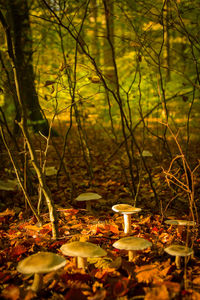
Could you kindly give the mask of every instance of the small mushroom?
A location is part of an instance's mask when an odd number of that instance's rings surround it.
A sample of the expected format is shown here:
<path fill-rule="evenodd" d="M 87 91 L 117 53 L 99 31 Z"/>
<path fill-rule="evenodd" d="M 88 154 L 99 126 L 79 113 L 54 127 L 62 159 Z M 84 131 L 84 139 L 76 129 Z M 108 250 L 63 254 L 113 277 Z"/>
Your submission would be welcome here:
<path fill-rule="evenodd" d="M 143 157 L 153 157 L 153 156 L 151 152 L 147 150 L 143 150 L 141 154 Z"/>
<path fill-rule="evenodd" d="M 136 255 L 138 250 L 143 250 L 147 248 L 152 246 L 152 243 L 147 240 L 143 239 L 145 238 L 133 237 L 127 237 L 120 239 L 113 244 L 113 248 L 114 247 L 121 250 L 128 250 L 128 256 L 130 263 Z"/>
<path fill-rule="evenodd" d="M 173 226 L 175 226 L 173 225 L 177 226 L 177 231 L 179 234 L 180 235 L 181 235 L 183 230 L 184 226 L 193 226 L 193 227 L 197 224 L 193 221 L 183 220 L 166 220 L 165 223 L 166 224 Z"/>
<path fill-rule="evenodd" d="M 181 269 L 181 257 L 187 257 L 192 255 L 193 254 L 193 250 L 192 249 L 185 246 L 177 245 L 172 245 L 168 247 L 163 250 L 170 255 L 175 256 L 175 262 L 177 269 Z"/>
<path fill-rule="evenodd" d="M 34 278 L 32 286 L 30 288 L 32 291 L 37 292 L 41 290 L 43 283 L 43 274 L 58 270 L 59 269 L 65 266 L 66 262 L 65 258 L 61 256 L 54 253 L 48 252 L 39 252 L 36 254 L 34 254 L 20 261 L 17 267 L 18 272 L 22 273 L 23 274 L 29 274 L 34 273 Z"/>
<path fill-rule="evenodd" d="M 112 208 L 113 211 L 120 213 L 124 215 L 124 232 L 125 234 L 129 234 L 131 231 L 131 214 L 133 214 L 137 213 L 141 211 L 141 208 L 137 208 L 127 204 L 116 204 L 118 205 L 114 205 Z"/>
<path fill-rule="evenodd" d="M 91 208 L 91 202 L 97 200 L 101 199 L 103 197 L 101 196 L 100 195 L 96 193 L 89 192 L 87 193 L 83 193 L 78 196 L 75 200 L 78 201 L 85 201 L 86 205 L 86 209 L 89 211 L 93 210 Z"/>
<path fill-rule="evenodd" d="M 101 248 L 101 247 L 96 245 L 89 242 L 86 242 L 77 241 L 73 242 L 62 245 L 60 249 L 63 254 L 68 256 L 77 257 L 77 264 L 78 268 L 87 268 L 88 263 L 87 262 L 87 258 L 92 257 L 101 257 L 107 255 L 106 251 Z"/>

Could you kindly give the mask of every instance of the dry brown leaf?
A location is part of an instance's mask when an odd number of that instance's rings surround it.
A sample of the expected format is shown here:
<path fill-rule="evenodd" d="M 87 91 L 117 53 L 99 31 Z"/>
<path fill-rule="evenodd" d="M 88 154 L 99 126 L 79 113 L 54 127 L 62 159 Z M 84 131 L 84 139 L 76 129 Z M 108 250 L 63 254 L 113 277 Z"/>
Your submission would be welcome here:
<path fill-rule="evenodd" d="M 66 286 L 69 288 L 74 289 L 89 290 L 90 290 L 90 286 L 86 283 L 76 280 L 67 280 L 66 282 Z"/>
<path fill-rule="evenodd" d="M 146 292 L 146 294 L 144 300 L 170 300 L 170 297 L 166 286 L 164 285 L 162 285 L 157 287 L 151 288 L 144 288 Z"/>
<path fill-rule="evenodd" d="M 200 276 L 197 277 L 193 279 L 193 284 L 198 285 L 200 286 Z"/>
<path fill-rule="evenodd" d="M 182 291 L 186 293 L 184 294 L 187 295 L 186 299 L 193 300 L 199 300 L 200 298 L 200 293 L 199 293 L 196 291 L 192 289 L 187 289 L 187 291 Z"/>
<path fill-rule="evenodd" d="M 36 298 L 36 293 L 29 289 L 26 294 L 24 298 L 24 300 L 31 300 Z"/>
<path fill-rule="evenodd" d="M 76 288 L 70 288 L 70 289 L 65 296 L 65 298 L 63 299 L 68 300 L 78 300 L 76 299 L 83 300 L 87 300 L 87 297 L 83 294 L 81 290 Z"/>
<path fill-rule="evenodd" d="M 165 278 L 170 272 L 172 268 L 172 266 L 170 260 L 170 259 L 166 261 L 164 265 L 163 263 L 163 267 L 165 267 L 161 270 L 160 271 L 159 275 L 163 278 Z"/>
<path fill-rule="evenodd" d="M 122 258 L 120 256 L 118 257 L 113 261 L 109 264 L 109 268 L 119 269 L 121 266 L 122 262 Z"/>
<path fill-rule="evenodd" d="M 151 221 L 151 216 L 151 215 L 144 218 L 141 217 L 139 223 L 142 224 L 147 224 L 148 222 L 148 225 Z"/>
<path fill-rule="evenodd" d="M 11 209 L 8 208 L 2 212 L 0 212 L 0 217 L 9 216 L 14 216 L 15 215 L 15 211 Z"/>
<path fill-rule="evenodd" d="M 125 277 L 123 278 L 122 278 L 115 283 L 112 289 L 113 295 L 118 298 L 118 297 L 122 297 L 126 295 L 128 293 L 129 289 L 128 290 L 129 279 Z"/>
<path fill-rule="evenodd" d="M 106 290 L 102 289 L 102 290 L 97 291 L 94 296 L 91 296 L 86 299 L 90 300 L 102 300 L 106 299 L 106 293 L 107 295 Z"/>
<path fill-rule="evenodd" d="M 37 231 L 37 232 L 41 230 L 42 228 L 43 230 L 43 227 L 39 227 L 35 225 L 28 225 L 24 226 L 24 229 L 33 231 Z"/>
<path fill-rule="evenodd" d="M 6 287 L 2 292 L 2 296 L 4 297 L 3 299 L 17 300 L 20 299 L 20 291 L 19 287 L 18 287 L 14 285 L 10 285 Z"/>
<path fill-rule="evenodd" d="M 98 279 L 106 281 L 108 275 L 109 276 L 115 277 L 120 276 L 120 273 L 116 270 L 112 268 L 112 269 L 110 268 L 106 268 L 108 269 L 101 269 L 97 270 L 95 274 L 95 278 L 99 278 Z"/>
<path fill-rule="evenodd" d="M 165 281 L 164 284 L 167 288 L 170 294 L 170 297 L 173 298 L 178 294 L 179 294 L 181 287 L 180 283 L 169 281 Z"/>
<path fill-rule="evenodd" d="M 136 277 L 139 283 L 142 282 L 148 283 L 152 282 L 155 278 L 156 277 L 160 277 L 158 276 L 160 272 L 158 268 L 158 265 L 154 264 L 152 265 L 148 265 L 140 266 L 136 266 L 135 270 L 136 274 Z"/>
<path fill-rule="evenodd" d="M 192 293 L 192 295 L 191 300 L 199 300 L 200 298 L 200 293 L 197 292 L 193 290 Z"/>

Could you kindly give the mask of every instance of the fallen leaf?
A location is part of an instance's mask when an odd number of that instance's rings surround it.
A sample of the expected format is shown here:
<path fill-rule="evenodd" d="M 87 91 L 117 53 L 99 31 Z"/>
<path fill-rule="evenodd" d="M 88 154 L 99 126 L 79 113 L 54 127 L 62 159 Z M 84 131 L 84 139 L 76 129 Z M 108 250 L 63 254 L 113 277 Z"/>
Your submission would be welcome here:
<path fill-rule="evenodd" d="M 139 223 L 142 224 L 147 224 L 151 223 L 151 219 L 152 219 L 151 215 L 149 216 L 148 216 L 144 218 L 141 217 Z"/>
<path fill-rule="evenodd" d="M 22 254 L 27 252 L 27 248 L 22 244 L 20 244 L 16 245 L 13 249 L 12 247 L 10 255 L 13 257 L 16 257 L 21 255 Z"/>
<path fill-rule="evenodd" d="M 2 212 L 0 212 L 0 217 L 9 216 L 14 216 L 15 215 L 15 211 L 8 208 L 4 211 Z"/>
<path fill-rule="evenodd" d="M 12 285 L 7 286 L 2 292 L 2 296 L 4 297 L 4 299 L 16 300 L 20 299 L 20 290 L 18 286 Z"/>
<path fill-rule="evenodd" d="M 168 281 L 166 281 L 162 284 L 166 286 L 170 294 L 170 297 L 173 298 L 178 294 L 179 294 L 180 290 L 181 290 L 181 286 L 180 283 Z"/>
<path fill-rule="evenodd" d="M 36 295 L 37 297 L 36 293 L 29 289 L 26 294 L 24 298 L 24 300 L 27 300 L 36 299 Z"/>
<path fill-rule="evenodd" d="M 102 300 L 106 299 L 106 296 L 107 294 L 105 289 L 103 289 L 98 291 L 97 291 L 94 296 L 90 296 L 86 299 L 91 300 Z"/>
<path fill-rule="evenodd" d="M 165 285 L 161 285 L 161 286 L 150 288 L 144 288 L 144 289 L 146 293 L 144 300 L 170 300 L 170 297 L 166 286 Z"/>
<path fill-rule="evenodd" d="M 136 266 L 135 270 L 136 276 L 137 279 L 139 283 L 142 282 L 148 283 L 152 282 L 155 278 L 156 277 L 158 276 L 160 272 L 158 268 L 158 265 L 154 264 L 152 265 Z"/>
<path fill-rule="evenodd" d="M 129 281 L 130 280 L 125 277 L 122 278 L 115 283 L 113 287 L 113 295 L 116 297 L 121 297 L 127 294 L 129 290 L 127 287 L 129 282 Z"/>
<path fill-rule="evenodd" d="M 193 284 L 198 285 L 200 286 L 200 276 L 197 277 L 193 279 Z"/>
<path fill-rule="evenodd" d="M 122 259 L 120 255 L 119 257 L 118 257 L 113 261 L 109 264 L 109 268 L 119 269 L 120 268 L 122 263 Z"/>
<path fill-rule="evenodd" d="M 6 271 L 7 272 L 0 272 L 0 281 L 1 283 L 5 283 L 9 280 L 11 279 L 11 275 Z"/>
<path fill-rule="evenodd" d="M 87 297 L 82 293 L 80 289 L 72 288 L 67 292 L 67 293 L 64 298 L 66 300 L 87 300 Z"/>

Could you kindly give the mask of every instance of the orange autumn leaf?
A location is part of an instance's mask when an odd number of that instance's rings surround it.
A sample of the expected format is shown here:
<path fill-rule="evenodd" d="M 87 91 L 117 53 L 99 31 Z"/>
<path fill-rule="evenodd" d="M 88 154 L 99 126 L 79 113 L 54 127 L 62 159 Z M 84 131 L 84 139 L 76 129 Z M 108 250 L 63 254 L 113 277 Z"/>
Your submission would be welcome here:
<path fill-rule="evenodd" d="M 10 280 L 11 279 L 11 275 L 6 271 L 7 272 L 0 272 L 0 281 L 2 284 Z"/>
<path fill-rule="evenodd" d="M 76 224 L 75 224 L 71 226 L 71 229 L 81 229 L 82 228 L 82 224 L 80 223 Z"/>
<path fill-rule="evenodd" d="M 127 294 L 129 290 L 127 287 L 129 282 L 129 280 L 125 277 L 123 277 L 123 278 L 119 280 L 114 284 L 113 289 L 113 295 L 116 297 L 121 297 Z"/>
<path fill-rule="evenodd" d="M 3 299 L 16 300 L 20 299 L 20 291 L 19 287 L 12 284 L 12 285 L 7 286 L 2 292 Z"/>
<path fill-rule="evenodd" d="M 43 228 L 41 227 L 39 227 L 35 225 L 27 225 L 23 227 L 27 230 L 34 231 L 39 231 Z"/>
<path fill-rule="evenodd" d="M 41 231 L 45 229 L 51 230 L 51 223 L 48 223 L 44 224 L 44 225 L 40 227 L 37 225 L 32 225 L 30 224 L 31 225 L 26 225 L 23 227 L 27 230 L 34 231 Z"/>
<path fill-rule="evenodd" d="M 119 234 L 118 226 L 111 225 L 107 224 L 94 224 L 96 225 L 92 225 L 90 228 L 91 231 L 96 234 L 102 233 L 103 234 L 109 234 L 110 232 L 115 234 Z"/>
<path fill-rule="evenodd" d="M 12 247 L 11 253 L 11 257 L 12 256 L 16 257 L 21 255 L 22 254 L 27 252 L 27 248 L 22 244 L 20 244 L 16 245 L 13 249 Z"/>
<path fill-rule="evenodd" d="M 119 231 L 118 226 L 110 225 L 110 230 L 112 233 L 119 234 Z"/>
<path fill-rule="evenodd" d="M 166 281 L 162 284 L 166 286 L 170 294 L 170 296 L 173 296 L 174 297 L 177 293 L 178 295 L 181 289 L 181 284 L 176 282 Z"/>
<path fill-rule="evenodd" d="M 144 300 L 170 300 L 170 297 L 166 286 L 165 285 L 161 285 L 161 286 L 150 288 L 144 288 L 146 292 L 146 294 Z"/>
<path fill-rule="evenodd" d="M 2 212 L 0 212 L 0 217 L 9 216 L 14 216 L 15 215 L 15 211 L 11 209 L 8 208 Z"/>
<path fill-rule="evenodd" d="M 199 276 L 193 279 L 193 284 L 198 285 L 200 286 L 200 277 Z"/>
<path fill-rule="evenodd" d="M 158 265 L 154 264 L 150 265 L 138 266 L 137 265 L 135 269 L 136 277 L 139 283 L 142 282 L 149 283 L 153 281 L 154 278 L 158 276 L 160 271 L 159 272 Z"/>
<path fill-rule="evenodd" d="M 91 300 L 102 300 L 106 299 L 107 294 L 105 289 L 101 289 L 97 291 L 94 296 L 90 296 L 86 299 Z"/>

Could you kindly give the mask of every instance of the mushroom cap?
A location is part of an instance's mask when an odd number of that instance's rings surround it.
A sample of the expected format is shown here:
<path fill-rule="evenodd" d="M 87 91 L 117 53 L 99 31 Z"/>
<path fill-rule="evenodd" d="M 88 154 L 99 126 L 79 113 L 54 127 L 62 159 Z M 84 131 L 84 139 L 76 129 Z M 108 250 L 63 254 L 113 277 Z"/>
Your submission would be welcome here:
<path fill-rule="evenodd" d="M 86 201 L 97 200 L 102 198 L 102 196 L 100 196 L 100 195 L 96 193 L 89 192 L 87 193 L 83 193 L 79 195 L 76 199 L 76 201 Z"/>
<path fill-rule="evenodd" d="M 116 212 L 118 212 L 124 214 L 132 214 L 137 213 L 141 211 L 141 208 L 137 208 L 132 206 L 133 205 L 125 204 L 119 204 L 112 206 L 112 210 Z"/>
<path fill-rule="evenodd" d="M 55 271 L 64 266 L 65 266 L 66 262 L 65 258 L 61 256 L 54 253 L 48 252 L 39 252 L 37 253 L 32 255 L 19 262 L 19 263 L 17 267 L 18 272 L 25 274 L 36 273 L 47 273 L 53 271 Z"/>
<path fill-rule="evenodd" d="M 145 157 L 152 157 L 153 156 L 151 152 L 147 150 L 143 150 L 142 152 L 142 156 Z"/>
<path fill-rule="evenodd" d="M 60 249 L 63 254 L 65 255 L 79 257 L 99 257 L 107 255 L 106 251 L 101 248 L 101 247 L 96 245 L 89 242 L 86 242 L 76 241 L 74 242 L 73 242 L 62 245 Z"/>
<path fill-rule="evenodd" d="M 126 238 L 122 238 L 115 242 L 113 245 L 115 248 L 123 250 L 142 250 L 147 248 L 153 245 L 152 244 L 152 243 L 147 240 L 143 239 L 145 238 L 133 237 L 124 237 Z"/>
<path fill-rule="evenodd" d="M 9 191 L 13 191 L 17 190 L 18 186 L 18 183 L 17 179 L 12 180 L 8 179 L 7 181 L 0 180 L 0 190 Z"/>
<path fill-rule="evenodd" d="M 184 226 L 194 226 L 196 223 L 197 222 L 185 220 L 166 220 L 165 223 L 169 225 L 173 225 Z"/>
<path fill-rule="evenodd" d="M 173 256 L 188 256 L 193 254 L 193 250 L 190 248 L 184 246 L 178 245 L 172 245 L 164 249 L 164 251 Z"/>

